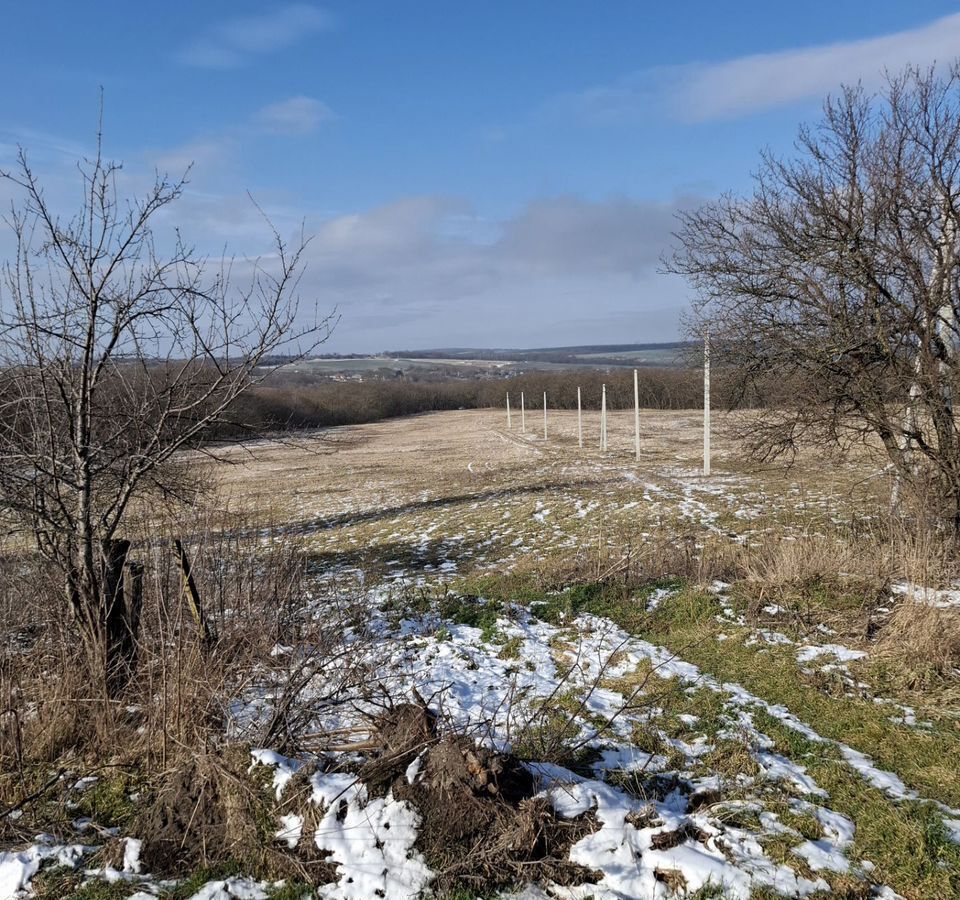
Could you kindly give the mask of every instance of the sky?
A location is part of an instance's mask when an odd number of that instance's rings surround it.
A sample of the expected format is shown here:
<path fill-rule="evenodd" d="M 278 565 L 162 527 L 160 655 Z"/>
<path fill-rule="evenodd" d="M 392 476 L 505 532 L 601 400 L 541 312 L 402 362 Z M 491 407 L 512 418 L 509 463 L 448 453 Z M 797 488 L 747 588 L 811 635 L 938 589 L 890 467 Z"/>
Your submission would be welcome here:
<path fill-rule="evenodd" d="M 355 0 L 320 4 L 230 0 L 100 0 L 96 3 L 42 2 L 6 6 L 0 46 L 0 168 L 8 167 L 18 146 L 24 147 L 58 209 L 69 215 L 78 200 L 76 161 L 93 148 L 102 87 L 105 153 L 124 164 L 125 186 L 134 191 L 157 169 L 178 175 L 191 164 L 187 190 L 162 226 L 176 225 L 202 252 L 256 256 L 270 251 L 270 235 L 249 194 L 285 236 L 304 228 L 311 236 L 300 292 L 303 309 L 338 310 L 339 320 L 326 352 L 364 352 L 435 347 L 521 347 L 676 340 L 690 292 L 683 280 L 662 273 L 661 259 L 672 245 L 677 213 L 728 191 L 747 193 L 762 148 L 790 155 L 799 123 L 816 120 L 824 96 L 848 82 L 879 88 L 883 70 L 945 62 L 960 54 L 960 3 L 911 0 L 772 2 L 517 0 Z M 0 191 L 0 203 L 17 202 L 8 185 Z M 0 254 L 9 253 L 9 241 L 0 235 Z"/>

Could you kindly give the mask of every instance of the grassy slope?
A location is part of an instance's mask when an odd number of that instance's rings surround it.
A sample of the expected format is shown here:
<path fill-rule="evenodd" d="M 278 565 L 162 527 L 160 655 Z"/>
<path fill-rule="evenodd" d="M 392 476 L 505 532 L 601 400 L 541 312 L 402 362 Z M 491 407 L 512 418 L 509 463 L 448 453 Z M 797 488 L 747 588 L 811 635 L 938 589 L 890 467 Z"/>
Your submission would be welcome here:
<path fill-rule="evenodd" d="M 537 614 L 554 621 L 583 612 L 609 617 L 627 631 L 666 648 L 723 683 L 735 682 L 769 703 L 782 705 L 825 737 L 843 742 L 873 758 L 876 766 L 896 773 L 923 797 L 955 805 L 960 804 L 960 775 L 955 762 L 960 756 L 960 732 L 945 725 L 928 730 L 892 724 L 890 708 L 866 700 L 826 695 L 800 671 L 795 649 L 745 643 L 754 630 L 718 620 L 722 610 L 716 596 L 684 588 L 648 615 L 645 601 L 653 587 L 678 586 L 678 582 L 661 582 L 638 591 L 625 591 L 621 585 L 578 584 L 558 592 L 544 592 L 530 576 L 507 575 L 464 579 L 460 589 L 492 598 L 495 603 L 524 602 Z M 756 724 L 775 741 L 777 751 L 806 767 L 813 779 L 830 793 L 830 806 L 853 820 L 857 828 L 851 858 L 868 860 L 876 866 L 873 877 L 909 898 L 960 897 L 960 848 L 949 840 L 939 811 L 930 804 L 893 800 L 867 782 L 843 760 L 835 746 L 815 743 L 760 709 L 754 715 Z M 686 711 L 702 717 L 696 728 L 702 732 L 716 716 L 716 693 L 702 688 L 674 712 Z M 862 886 L 844 877 L 830 876 L 835 891 L 854 897 Z M 734 747 L 720 745 L 719 756 L 729 753 L 735 766 L 742 766 Z M 714 771 L 724 766 L 723 759 L 708 760 Z"/>

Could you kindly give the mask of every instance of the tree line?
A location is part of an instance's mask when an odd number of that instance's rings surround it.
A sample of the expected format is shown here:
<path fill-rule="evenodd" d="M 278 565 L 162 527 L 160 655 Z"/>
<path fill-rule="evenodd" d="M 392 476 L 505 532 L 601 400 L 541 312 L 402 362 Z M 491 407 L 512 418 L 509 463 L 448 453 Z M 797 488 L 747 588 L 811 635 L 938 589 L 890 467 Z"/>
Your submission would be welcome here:
<path fill-rule="evenodd" d="M 582 407 L 587 410 L 600 409 L 602 385 L 606 385 L 608 409 L 625 409 L 634 407 L 633 370 L 605 372 L 587 370 L 558 372 L 534 372 L 505 379 L 414 381 L 405 379 L 358 382 L 320 382 L 309 385 L 289 383 L 256 386 L 237 400 L 227 422 L 218 422 L 208 434 L 214 439 L 226 439 L 290 429 L 305 429 L 361 424 L 402 416 L 448 410 L 504 407 L 508 391 L 513 409 L 519 412 L 522 392 L 528 409 L 542 409 L 543 393 L 547 394 L 548 408 L 569 410 L 577 408 L 577 387 L 581 389 Z M 638 370 L 640 406 L 647 409 L 672 410 L 702 408 L 703 401 L 702 373 L 697 369 L 645 368 Z M 717 404 L 733 402 L 733 383 L 721 373 L 714 379 L 712 394 Z M 745 401 L 751 405 L 762 401 L 762 393 L 754 388 Z"/>

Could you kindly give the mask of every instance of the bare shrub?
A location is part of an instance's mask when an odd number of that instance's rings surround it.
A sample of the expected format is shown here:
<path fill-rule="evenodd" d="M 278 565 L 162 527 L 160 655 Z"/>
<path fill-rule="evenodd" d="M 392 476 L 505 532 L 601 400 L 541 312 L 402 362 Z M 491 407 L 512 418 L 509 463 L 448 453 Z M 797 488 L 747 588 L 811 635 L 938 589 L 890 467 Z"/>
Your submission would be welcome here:
<path fill-rule="evenodd" d="M 4 712 L 0 727 L 0 805 L 23 797 L 25 784 L 14 772 L 71 759 L 70 766 L 81 770 L 95 759 L 161 773 L 175 770 L 186 760 L 234 741 L 283 740 L 299 726 L 293 718 L 310 715 L 312 707 L 295 702 L 317 667 L 327 665 L 322 698 L 328 706 L 355 696 L 356 677 L 348 662 L 336 663 L 345 656 L 344 633 L 349 612 L 332 610 L 321 622 L 304 613 L 309 596 L 304 562 L 294 542 L 274 540 L 269 529 L 236 517 L 199 511 L 189 537 L 176 522 L 154 522 L 131 554 L 150 563 L 151 577 L 145 580 L 137 674 L 122 702 L 109 704 L 105 714 L 94 716 L 89 711 L 100 701 L 78 661 L 79 651 L 68 627 L 61 627 L 67 600 L 42 577 L 44 569 L 40 559 L 24 555 L 1 570 L 0 595 L 18 594 L 20 609 L 0 624 L 0 691 Z M 205 642 L 184 600 L 182 576 L 168 537 L 182 534 L 213 639 Z M 264 684 L 277 698 L 263 715 L 240 715 L 228 705 L 233 698 L 243 698 L 254 684 Z M 298 655 L 276 654 L 274 648 L 301 642 L 309 649 Z"/>
<path fill-rule="evenodd" d="M 186 180 L 160 174 L 140 198 L 118 196 L 120 165 L 105 160 L 99 133 L 94 156 L 77 166 L 83 199 L 72 218 L 53 209 L 40 179 L 21 149 L 14 171 L 0 170 L 0 177 L 17 195 L 6 221 L 15 250 L 0 274 L 0 496 L 5 522 L 58 574 L 69 609 L 62 621 L 82 650 L 87 679 L 97 686 L 105 708 L 122 693 L 133 672 L 139 620 L 138 582 L 143 570 L 128 570 L 130 511 L 135 502 L 155 493 L 186 500 L 185 481 L 167 479 L 174 456 L 187 447 L 196 446 L 260 378 L 257 365 L 278 351 L 300 359 L 328 335 L 332 320 L 298 314 L 298 288 L 306 237 L 289 244 L 267 223 L 274 242 L 269 260 L 208 260 L 192 249 L 175 229 L 165 236 L 154 231 L 168 209 L 182 196 Z"/>

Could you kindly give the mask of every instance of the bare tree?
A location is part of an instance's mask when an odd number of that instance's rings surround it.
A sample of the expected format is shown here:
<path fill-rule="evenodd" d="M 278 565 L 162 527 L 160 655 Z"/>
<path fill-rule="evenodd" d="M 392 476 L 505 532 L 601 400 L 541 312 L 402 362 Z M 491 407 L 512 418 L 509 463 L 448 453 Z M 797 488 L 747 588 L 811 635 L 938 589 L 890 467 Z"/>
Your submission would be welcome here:
<path fill-rule="evenodd" d="M 115 694 L 129 677 L 138 617 L 121 585 L 129 541 L 122 536 L 133 503 L 151 489 L 176 494 L 179 484 L 170 474 L 171 459 L 179 450 L 201 444 L 205 435 L 261 377 L 256 367 L 273 353 L 299 358 L 327 337 L 333 320 L 313 313 L 308 325 L 301 324 L 297 293 L 306 239 L 289 246 L 271 226 L 275 251 L 264 259 L 237 261 L 202 257 L 175 232 L 165 248 L 153 230 L 159 215 L 183 195 L 186 180 L 159 175 L 143 197 L 127 200 L 118 196 L 119 165 L 104 159 L 98 134 L 95 156 L 79 165 L 84 197 L 77 215 L 65 221 L 53 209 L 23 149 L 15 170 L 0 173 L 23 197 L 6 218 L 17 249 L 4 266 L 0 310 L 0 502 L 14 529 L 26 532 L 61 575 L 68 605 L 95 677 L 107 694 Z"/>
<path fill-rule="evenodd" d="M 937 511 L 960 530 L 960 445 L 952 403 L 960 366 L 957 354 L 958 267 L 957 224 L 960 213 L 960 63 L 944 72 L 911 68 L 888 80 L 883 92 L 873 97 L 857 86 L 825 102 L 822 121 L 800 130 L 794 158 L 783 160 L 764 153 L 750 198 L 727 196 L 681 218 L 680 247 L 667 267 L 688 277 L 699 294 L 689 326 L 696 333 L 709 326 L 713 358 L 737 373 L 742 390 L 760 386 L 767 395 L 768 409 L 750 426 L 752 449 L 761 456 L 793 455 L 800 440 L 842 450 L 859 441 L 881 447 L 895 480 L 895 501 L 901 485 L 933 485 L 943 507 Z"/>

